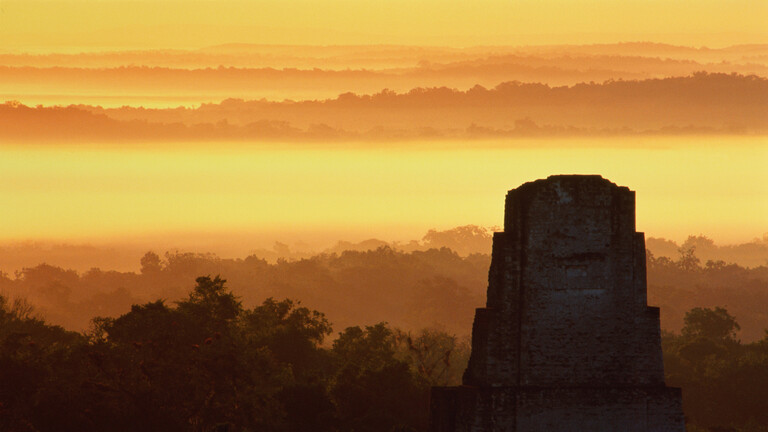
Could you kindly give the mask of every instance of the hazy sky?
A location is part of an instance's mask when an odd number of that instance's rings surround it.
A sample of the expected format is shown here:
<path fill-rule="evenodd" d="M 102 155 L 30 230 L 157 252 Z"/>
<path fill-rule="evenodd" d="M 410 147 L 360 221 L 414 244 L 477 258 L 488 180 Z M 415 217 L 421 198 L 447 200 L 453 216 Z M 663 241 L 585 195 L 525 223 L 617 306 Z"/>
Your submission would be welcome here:
<path fill-rule="evenodd" d="M 613 42 L 642 40 L 711 47 L 768 41 L 768 2 L 764 0 L 485 0 L 466 1 L 446 0 L 218 0 L 157 0 L 145 1 L 123 0 L 0 0 L 0 51 L 40 51 L 87 50 L 117 48 L 190 48 L 232 42 L 278 44 L 390 44 L 467 46 L 487 44 L 500 45 Z"/>
<path fill-rule="evenodd" d="M 710 138 L 688 137 L 628 143 L 627 139 L 594 142 L 528 143 L 522 151 L 510 143 L 508 150 L 442 151 L 436 148 L 421 152 L 430 143 L 413 143 L 413 148 L 368 149 L 341 151 L 282 149 L 265 152 L 255 147 L 211 146 L 205 149 L 91 148 L 0 144 L 0 195 L 8 211 L 0 212 L 0 241 L 53 238 L 63 239 L 133 238 L 144 235 L 181 235 L 188 232 L 293 232 L 299 229 L 345 233 L 354 232 L 391 239 L 415 238 L 429 228 L 448 229 L 462 224 L 500 225 L 505 191 L 524 182 L 558 173 L 597 173 L 638 191 L 638 230 L 682 241 L 689 234 L 705 233 L 722 242 L 747 241 L 766 232 L 768 181 L 764 136 Z M 91 50 L 201 47 L 234 42 L 265 44 L 388 44 L 449 46 L 610 43 L 625 41 L 650 41 L 684 45 L 717 47 L 748 43 L 768 43 L 768 0 L 545 0 L 387 0 L 267 0 L 263 1 L 203 0 L 0 0 L 0 52 L 53 52 Z M 32 81 L 30 93 L 39 93 L 42 86 Z M 71 89 L 64 87 L 47 93 L 63 94 Z M 125 89 L 116 80 L 115 94 Z M 470 150 L 477 143 L 462 143 Z"/>
<path fill-rule="evenodd" d="M 626 148 L 612 148 L 614 139 L 576 139 L 546 143 L 536 140 L 518 141 L 515 148 L 477 146 L 438 151 L 412 143 L 402 148 L 338 150 L 303 149 L 284 144 L 269 148 L 228 145 L 198 149 L 138 147 L 133 149 L 18 146 L 5 149 L 0 162 L 0 195 L 7 211 L 0 213 L 0 241 L 34 238 L 83 239 L 114 238 L 124 240 L 144 235 L 182 238 L 185 232 L 274 232 L 276 240 L 296 240 L 286 232 L 331 231 L 336 238 L 368 238 L 403 239 L 418 238 L 429 228 L 448 229 L 462 224 L 502 225 L 505 192 L 525 182 L 560 173 L 601 174 L 610 180 L 637 191 L 637 228 L 651 236 L 661 236 L 681 241 L 689 234 L 707 233 L 721 243 L 749 241 L 765 232 L 768 213 L 768 171 L 764 170 L 768 152 L 763 139 L 739 137 L 685 138 L 651 138 L 621 139 Z"/>

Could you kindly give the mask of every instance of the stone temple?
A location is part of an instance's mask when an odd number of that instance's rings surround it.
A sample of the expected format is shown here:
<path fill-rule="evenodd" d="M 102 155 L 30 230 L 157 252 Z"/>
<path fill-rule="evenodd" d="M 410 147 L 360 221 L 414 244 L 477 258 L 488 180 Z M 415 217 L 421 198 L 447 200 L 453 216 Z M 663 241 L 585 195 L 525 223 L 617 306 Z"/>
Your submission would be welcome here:
<path fill-rule="evenodd" d="M 486 307 L 477 309 L 472 332 L 472 353 L 460 387 L 433 387 L 431 407 L 432 432 L 680 432 L 685 430 L 680 389 L 665 386 L 660 339 L 659 308 L 647 306 L 644 234 L 635 231 L 635 192 L 595 175 L 560 175 L 527 183 L 507 193 L 503 231 L 494 234 Z"/>

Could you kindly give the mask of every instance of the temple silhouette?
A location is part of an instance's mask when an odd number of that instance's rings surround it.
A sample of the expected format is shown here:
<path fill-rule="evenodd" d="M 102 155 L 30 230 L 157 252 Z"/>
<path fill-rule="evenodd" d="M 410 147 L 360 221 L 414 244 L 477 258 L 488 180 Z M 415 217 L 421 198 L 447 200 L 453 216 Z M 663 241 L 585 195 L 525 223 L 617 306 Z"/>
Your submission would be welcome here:
<path fill-rule="evenodd" d="M 530 182 L 508 192 L 505 207 L 504 231 L 494 234 L 486 307 L 477 309 L 472 331 L 472 353 L 460 387 L 433 387 L 431 407 L 431 428 L 433 432 L 566 432 L 680 432 L 685 430 L 680 389 L 665 386 L 660 337 L 659 308 L 647 306 L 644 234 L 635 231 L 635 192 L 595 175 L 560 175 Z"/>

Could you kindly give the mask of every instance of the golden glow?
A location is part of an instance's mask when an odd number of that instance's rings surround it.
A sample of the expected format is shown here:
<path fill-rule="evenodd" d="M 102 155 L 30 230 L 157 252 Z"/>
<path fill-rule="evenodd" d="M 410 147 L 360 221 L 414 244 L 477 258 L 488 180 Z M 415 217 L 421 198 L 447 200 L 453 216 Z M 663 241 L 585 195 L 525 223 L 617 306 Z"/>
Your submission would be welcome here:
<path fill-rule="evenodd" d="M 445 229 L 464 224 L 501 225 L 504 193 L 521 183 L 559 173 L 598 173 L 637 192 L 637 229 L 651 235 L 681 240 L 690 234 L 704 233 L 722 243 L 746 241 L 768 231 L 768 149 L 765 138 L 653 138 L 621 138 L 623 148 L 616 148 L 616 139 L 573 139 L 550 142 L 524 140 L 509 149 L 509 142 L 485 142 L 472 149 L 457 147 L 434 150 L 442 144 L 413 142 L 380 149 L 312 148 L 313 144 L 261 146 L 226 144 L 205 147 L 157 148 L 74 147 L 41 145 L 7 146 L 0 151 L 0 190 L 4 210 L 0 213 L 1 241 L 21 239 L 124 240 L 145 235 L 161 238 L 230 233 L 280 233 L 333 232 L 337 239 L 358 236 L 391 239 L 417 238 L 430 228 Z"/>
<path fill-rule="evenodd" d="M 422 60 L 435 64 L 466 61 L 471 66 L 505 47 L 535 44 L 580 44 L 646 41 L 713 48 L 768 41 L 768 2 L 761 0 L 409 0 L 0 0 L 0 53 L 18 53 L 0 88 L 0 102 L 16 99 L 28 104 L 91 103 L 107 107 L 127 104 L 146 107 L 191 106 L 230 98 L 306 99 L 332 97 L 343 92 L 372 93 L 387 88 L 405 92 L 420 85 L 468 89 L 478 84 L 491 88 L 506 79 L 566 86 L 583 81 L 684 76 L 701 69 L 765 76 L 765 52 L 736 49 L 726 53 L 688 49 L 680 59 L 666 60 L 677 48 L 616 47 L 594 63 L 569 63 L 577 48 L 570 46 L 557 54 L 564 67 L 538 68 L 538 58 L 521 70 L 534 76 L 512 75 L 513 68 L 478 78 L 475 68 L 457 76 L 412 73 L 397 77 L 387 69 L 419 68 Z M 765 137 L 682 138 L 637 138 L 489 141 L 466 143 L 347 143 L 341 148 L 315 142 L 266 145 L 219 144 L 116 147 L 113 142 L 94 147 L 0 142 L 0 241 L 35 239 L 87 241 L 147 238 L 149 244 L 162 238 L 188 239 L 245 233 L 272 233 L 274 241 L 287 233 L 300 237 L 310 232 L 332 232 L 331 241 L 351 236 L 416 239 L 430 228 L 447 229 L 461 224 L 500 225 L 505 191 L 527 181 L 557 173 L 596 173 L 638 191 L 638 230 L 678 240 L 700 232 L 723 242 L 745 241 L 768 231 L 768 146 Z M 216 69 L 228 59 L 248 68 L 350 69 L 385 70 L 381 78 L 317 78 L 301 75 L 286 84 L 287 72 L 272 79 L 247 79 L 255 86 L 247 88 L 223 72 L 204 78 L 119 70 L 100 75 L 86 68 L 159 65 Z M 229 47 L 167 55 L 162 51 L 88 57 L 26 59 L 24 53 L 165 49 L 192 49 L 229 43 L 327 45 L 398 44 L 412 46 L 377 52 L 318 53 L 316 47 L 269 49 L 226 57 Z M 477 124 L 500 117 L 494 128 L 508 130 L 515 120 L 531 117 L 541 124 L 576 125 L 584 115 L 571 109 L 562 123 L 534 113 L 500 114 L 489 106 Z M 414 114 L 400 126 L 387 116 L 373 119 L 393 128 L 432 126 Z M 464 128 L 475 121 L 442 113 L 430 114 L 452 127 Z M 35 128 L 52 130 L 57 118 L 71 128 L 89 128 L 70 124 L 53 110 Z M 379 126 L 329 111 L 331 119 L 368 129 Z M 655 130 L 668 123 L 647 125 L 626 112 L 636 130 Z M 45 70 L 31 79 L 25 61 L 43 62 Z M 486 44 L 484 50 L 423 49 L 418 46 L 469 47 Z M 252 114 L 231 112 L 230 124 L 254 120 Z M 330 120 L 297 113 L 296 118 L 304 122 L 332 124 Z M 725 116 L 699 116 L 719 129 Z M 155 113 L 159 122 L 182 122 L 169 113 Z M 299 122 L 271 110 L 262 118 Z M 669 117 L 672 125 L 685 128 L 690 122 Z M 110 126 L 89 117 L 95 130 Z M 562 81 L 541 75 L 552 68 Z M 597 124 L 596 128 L 621 128 L 625 124 Z M 734 116 L 751 107 L 737 102 Z M 67 74 L 54 66 L 81 68 Z M 111 115 L 146 115 L 116 110 Z M 631 60 L 615 59 L 617 51 Z M 603 71 L 611 76 L 588 75 Z"/>
<path fill-rule="evenodd" d="M 455 46 L 614 42 L 632 40 L 645 40 L 678 44 L 720 46 L 733 44 L 765 42 L 768 37 L 768 3 L 763 0 L 551 0 L 479 0 L 471 2 L 452 0 L 253 0 L 151 0 L 2 0 L 0 4 L 0 38 L 2 50 L 50 51 L 122 48 L 187 48 L 234 42 L 277 44 L 364 44 L 449 45 Z"/>

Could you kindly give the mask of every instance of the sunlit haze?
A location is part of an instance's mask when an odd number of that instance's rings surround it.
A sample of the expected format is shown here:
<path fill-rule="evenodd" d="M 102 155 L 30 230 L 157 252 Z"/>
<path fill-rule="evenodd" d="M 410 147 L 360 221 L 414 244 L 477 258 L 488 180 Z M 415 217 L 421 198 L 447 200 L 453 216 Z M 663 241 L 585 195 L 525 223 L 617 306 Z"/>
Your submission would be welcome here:
<path fill-rule="evenodd" d="M 461 46 L 590 43 L 644 40 L 677 44 L 717 46 L 764 42 L 768 33 L 765 26 L 768 4 L 760 0 L 687 0 L 665 1 L 658 0 L 592 1 L 561 0 L 535 1 L 482 0 L 473 2 L 424 0 L 420 1 L 340 0 L 319 1 L 301 0 L 140 1 L 122 0 L 5 0 L 0 3 L 0 39 L 3 49 L 49 51 L 124 48 L 188 48 L 235 42 L 274 44 L 388 44 Z"/>
<path fill-rule="evenodd" d="M 217 233 L 233 243 L 227 250 L 245 251 L 255 243 L 279 240 L 318 240 L 378 238 L 402 240 L 419 237 L 429 228 L 446 229 L 465 224 L 501 226 L 504 193 L 521 183 L 559 173 L 598 174 L 637 191 L 638 230 L 677 240 L 693 233 L 705 233 L 725 243 L 748 241 L 765 231 L 768 214 L 768 170 L 764 170 L 768 151 L 762 138 L 651 138 L 621 139 L 524 140 L 505 147 L 505 142 L 484 142 L 469 150 L 461 143 L 436 145 L 443 148 L 437 151 L 427 142 L 410 142 L 389 148 L 357 149 L 362 142 L 335 149 L 299 149 L 300 144 L 249 146 L 224 143 L 191 151 L 167 146 L 128 148 L 21 146 L 6 147 L 0 163 L 0 189 L 5 207 L 13 210 L 0 213 L 3 240 L 38 239 L 78 239 L 94 242 L 125 241 L 149 235 L 164 243 L 194 245 L 195 237 L 204 245 Z"/>
<path fill-rule="evenodd" d="M 429 228 L 446 229 L 461 225 L 499 226 L 504 192 L 524 182 L 560 173 L 595 173 L 637 191 L 638 230 L 677 241 L 701 232 L 723 243 L 750 241 L 768 231 L 767 117 L 763 113 L 768 100 L 768 2 L 752 0 L 596 1 L 555 0 L 405 1 L 254 1 L 4 0 L 0 2 L 0 195 L 7 210 L 0 213 L 0 242 L 45 241 L 83 243 L 128 243 L 240 254 L 275 241 L 329 243 L 375 237 L 390 240 L 419 239 Z"/>

